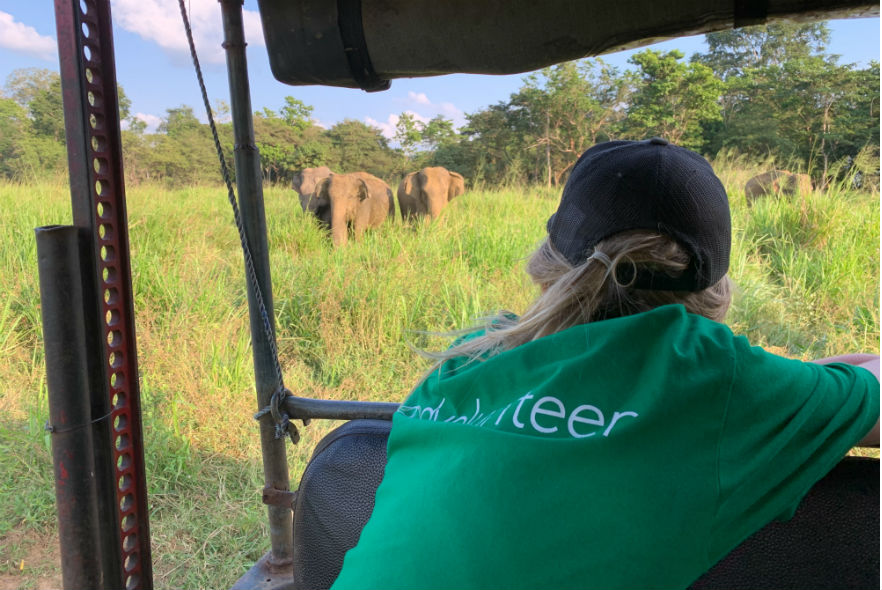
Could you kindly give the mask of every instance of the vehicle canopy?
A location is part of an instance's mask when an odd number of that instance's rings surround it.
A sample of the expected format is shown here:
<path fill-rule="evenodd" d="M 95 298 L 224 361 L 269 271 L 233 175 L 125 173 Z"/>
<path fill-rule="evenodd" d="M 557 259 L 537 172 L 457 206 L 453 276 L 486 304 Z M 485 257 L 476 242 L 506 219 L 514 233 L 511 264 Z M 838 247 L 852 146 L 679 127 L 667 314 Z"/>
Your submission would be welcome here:
<path fill-rule="evenodd" d="M 650 44 L 665 39 L 775 21 L 877 16 L 880 5 L 862 0 L 627 0 L 611 2 L 568 0 L 393 0 L 258 0 L 269 59 L 274 76 L 281 82 L 294 85 L 324 85 L 360 88 L 370 91 L 387 89 L 391 79 L 460 73 L 511 74 L 529 71 L 561 62 Z"/>

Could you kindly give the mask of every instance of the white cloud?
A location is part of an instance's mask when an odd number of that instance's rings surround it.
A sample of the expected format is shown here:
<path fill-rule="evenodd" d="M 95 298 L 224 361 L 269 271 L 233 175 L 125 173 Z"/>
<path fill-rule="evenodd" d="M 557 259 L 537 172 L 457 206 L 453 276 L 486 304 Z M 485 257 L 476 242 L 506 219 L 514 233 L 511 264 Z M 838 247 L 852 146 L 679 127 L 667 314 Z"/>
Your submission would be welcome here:
<path fill-rule="evenodd" d="M 455 128 L 458 128 L 465 124 L 466 121 L 464 112 L 453 104 L 449 102 L 439 104 L 440 112 L 452 120 Z"/>
<path fill-rule="evenodd" d="M 421 92 L 408 91 L 407 96 L 404 103 L 419 111 L 424 118 L 420 119 L 426 122 L 433 117 L 438 115 L 442 115 L 454 122 L 454 128 L 458 128 L 465 124 L 465 116 L 463 111 L 450 102 L 434 103 L 430 100 L 426 94 Z M 414 111 L 408 111 L 415 115 Z"/>
<path fill-rule="evenodd" d="M 393 139 L 396 131 L 396 127 L 401 116 L 397 114 L 389 114 L 385 122 L 380 122 L 370 117 L 365 117 L 365 124 L 378 128 L 382 131 L 383 136 L 390 140 Z M 409 114 L 417 121 L 423 124 L 427 123 L 431 119 L 408 109 L 405 113 Z"/>
<path fill-rule="evenodd" d="M 114 23 L 126 30 L 156 44 L 165 51 L 174 54 L 189 54 L 189 48 L 177 0 L 112 0 Z M 224 63 L 225 57 L 221 44 L 223 40 L 221 8 L 217 0 L 188 0 L 188 15 L 200 61 L 206 63 Z M 253 46 L 264 46 L 264 39 L 259 14 L 254 11 L 243 10 L 243 23 L 246 41 Z"/>
<path fill-rule="evenodd" d="M 407 91 L 407 98 L 399 98 L 395 101 L 411 107 L 404 111 L 423 124 L 427 123 L 433 118 L 440 115 L 452 121 L 454 129 L 457 130 L 466 123 L 465 113 L 451 102 L 433 103 L 424 92 Z M 399 114 L 390 114 L 384 123 L 371 118 L 366 118 L 367 123 L 381 129 L 384 136 L 390 139 L 394 138 L 395 128 L 399 118 Z"/>
<path fill-rule="evenodd" d="M 144 133 L 155 133 L 158 126 L 161 123 L 162 119 L 156 115 L 141 113 L 139 112 L 135 114 L 135 118 L 145 122 L 147 126 Z"/>
<path fill-rule="evenodd" d="M 393 139 L 395 134 L 395 128 L 399 120 L 399 116 L 391 113 L 388 117 L 386 122 L 380 122 L 370 117 L 365 117 L 365 123 L 370 126 L 375 127 L 380 129 L 384 137 L 388 139 Z"/>
<path fill-rule="evenodd" d="M 40 58 L 49 61 L 57 60 L 57 44 L 53 37 L 41 35 L 34 28 L 16 21 L 12 14 L 0 11 L 0 47 Z"/>
<path fill-rule="evenodd" d="M 418 104 L 431 105 L 431 101 L 430 101 L 425 93 L 416 93 L 412 91 L 408 91 L 408 98 L 409 100 Z"/>

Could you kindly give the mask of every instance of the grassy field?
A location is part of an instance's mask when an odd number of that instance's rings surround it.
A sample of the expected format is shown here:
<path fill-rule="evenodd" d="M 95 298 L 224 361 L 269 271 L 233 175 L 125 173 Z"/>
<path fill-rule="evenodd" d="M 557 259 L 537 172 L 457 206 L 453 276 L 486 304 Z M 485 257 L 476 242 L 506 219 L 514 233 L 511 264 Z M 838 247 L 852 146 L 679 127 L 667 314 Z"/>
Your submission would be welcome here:
<path fill-rule="evenodd" d="M 129 215 L 156 588 L 226 588 L 269 548 L 261 493 L 262 483 L 248 327 L 241 253 L 223 188 L 172 190 L 141 186 L 128 189 Z M 467 326 L 477 317 L 501 308 L 521 312 L 536 293 L 522 272 L 524 258 L 544 235 L 544 222 L 557 204 L 558 193 L 543 189 L 470 191 L 452 204 L 438 223 L 407 227 L 396 220 L 346 248 L 335 250 L 288 189 L 268 188 L 265 193 L 280 353 L 287 386 L 297 394 L 322 398 L 400 401 L 427 367 L 412 349 L 444 347 L 448 340 L 431 334 Z M 735 331 L 781 354 L 807 359 L 854 351 L 879 351 L 879 195 L 830 190 L 788 199 L 768 199 L 747 210 L 741 188 L 752 171 L 725 164 L 717 168 L 730 190 L 735 230 L 731 273 L 739 288 L 728 321 Z M 54 544 L 55 513 L 49 439 L 43 428 L 47 414 L 38 283 L 33 227 L 71 222 L 68 189 L 62 184 L 25 186 L 0 184 L 0 339 L 0 588 L 57 586 L 60 582 Z M 288 453 L 294 484 L 315 444 L 334 424 L 314 423 L 303 430 L 303 441 Z"/>

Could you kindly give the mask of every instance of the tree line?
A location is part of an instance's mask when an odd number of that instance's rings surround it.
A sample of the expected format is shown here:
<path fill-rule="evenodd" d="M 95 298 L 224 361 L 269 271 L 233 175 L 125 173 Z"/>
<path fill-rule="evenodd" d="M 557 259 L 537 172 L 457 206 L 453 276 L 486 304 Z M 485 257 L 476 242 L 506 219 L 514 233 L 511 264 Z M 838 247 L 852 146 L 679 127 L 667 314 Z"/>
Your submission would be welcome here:
<path fill-rule="evenodd" d="M 311 121 L 312 107 L 290 96 L 276 112 L 267 108 L 255 113 L 254 128 L 265 182 L 286 183 L 302 168 L 326 165 L 337 172 L 364 170 L 394 183 L 402 174 L 423 166 L 437 164 L 462 173 L 472 184 L 542 183 L 552 186 L 561 184 L 580 153 L 599 141 L 661 136 L 712 157 L 724 151 L 810 173 L 818 185 L 831 180 L 846 167 L 879 178 L 879 62 L 863 68 L 842 63 L 826 50 L 831 32 L 825 22 L 748 27 L 706 34 L 707 51 L 686 58 L 682 52 L 645 50 L 629 58 L 630 68 L 618 69 L 597 58 L 562 63 L 525 76 L 522 87 L 506 100 L 465 116 L 467 124 L 456 130 L 451 120 L 438 116 L 424 124 L 408 113 L 401 113 L 392 143 L 379 130 L 356 120 L 344 120 L 325 130 Z M 24 181 L 64 171 L 66 164 L 59 74 L 49 70 L 17 70 L 8 77 L 0 103 L 0 176 Z M 186 104 L 169 109 L 155 133 L 146 133 L 146 125 L 131 115 L 131 102 L 120 87 L 120 117 L 126 124 L 122 136 L 127 182 L 153 181 L 176 185 L 218 182 L 219 170 L 209 129 Z M 218 130 L 228 160 L 232 160 L 232 124 L 221 123 Z M 230 109 L 219 101 L 213 113 L 223 122 Z"/>

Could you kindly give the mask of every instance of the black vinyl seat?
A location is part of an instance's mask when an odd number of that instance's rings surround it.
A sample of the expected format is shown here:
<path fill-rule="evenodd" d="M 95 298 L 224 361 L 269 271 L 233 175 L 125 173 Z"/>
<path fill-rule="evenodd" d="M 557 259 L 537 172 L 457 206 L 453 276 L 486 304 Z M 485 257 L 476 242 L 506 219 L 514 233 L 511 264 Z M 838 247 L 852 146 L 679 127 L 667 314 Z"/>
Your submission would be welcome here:
<path fill-rule="evenodd" d="M 386 460 L 386 446 L 392 422 L 381 420 L 354 420 L 345 423 L 325 436 L 316 447 L 302 476 L 294 505 L 293 546 L 294 575 L 292 587 L 296 590 L 316 590 L 330 588 L 340 571 L 345 553 L 355 545 L 373 509 L 375 493 L 383 476 Z"/>
<path fill-rule="evenodd" d="M 749 538 L 689 587 L 694 590 L 773 589 L 838 589 L 870 590 L 880 588 L 879 460 L 870 458 L 847 457 L 811 489 L 790 521 L 771 523 Z M 373 509 L 375 491 L 383 476 L 390 422 L 377 420 L 355 420 L 344 424 L 327 435 L 318 445 L 302 477 L 295 504 L 294 519 L 294 588 L 298 590 L 328 589 L 339 573 L 345 553 L 355 545 Z"/>

